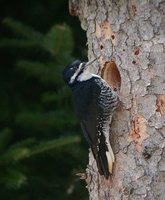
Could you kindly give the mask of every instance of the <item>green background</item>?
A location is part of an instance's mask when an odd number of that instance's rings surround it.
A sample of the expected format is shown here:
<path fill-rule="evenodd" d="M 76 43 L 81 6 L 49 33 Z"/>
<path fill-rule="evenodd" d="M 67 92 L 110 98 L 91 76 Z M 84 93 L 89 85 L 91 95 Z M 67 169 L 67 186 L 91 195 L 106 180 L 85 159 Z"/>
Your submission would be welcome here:
<path fill-rule="evenodd" d="M 65 85 L 62 78 L 62 72 L 66 65 L 76 59 L 86 60 L 86 41 L 85 34 L 82 30 L 77 17 L 70 17 L 68 10 L 68 1 L 64 0 L 30 0 L 26 1 L 14 0 L 5 0 L 1 1 L 0 12 L 0 112 L 0 199 L 5 200 L 30 200 L 81 199 L 83 200 L 88 199 L 84 181 L 80 181 L 76 173 L 84 172 L 88 159 L 88 148 L 84 140 L 77 120 L 74 114 L 72 103 L 70 90 Z"/>

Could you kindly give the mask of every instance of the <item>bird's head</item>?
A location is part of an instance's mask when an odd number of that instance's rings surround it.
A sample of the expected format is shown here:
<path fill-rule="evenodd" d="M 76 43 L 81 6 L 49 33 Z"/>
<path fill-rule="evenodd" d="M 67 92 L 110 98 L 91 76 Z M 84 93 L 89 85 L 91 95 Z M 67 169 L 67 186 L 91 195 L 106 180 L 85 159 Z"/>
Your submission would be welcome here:
<path fill-rule="evenodd" d="M 76 82 L 78 78 L 83 72 L 87 70 L 87 67 L 93 63 L 93 62 L 97 60 L 97 58 L 93 60 L 88 62 L 82 62 L 79 60 L 74 61 L 70 64 L 64 69 L 63 74 L 64 81 L 65 81 L 67 85 L 71 86 Z"/>
<path fill-rule="evenodd" d="M 75 61 L 70 64 L 64 69 L 63 74 L 64 81 L 65 81 L 67 85 L 72 85 L 80 74 L 83 72 L 85 65 L 85 63 L 83 63 L 79 60 L 77 60 Z"/>

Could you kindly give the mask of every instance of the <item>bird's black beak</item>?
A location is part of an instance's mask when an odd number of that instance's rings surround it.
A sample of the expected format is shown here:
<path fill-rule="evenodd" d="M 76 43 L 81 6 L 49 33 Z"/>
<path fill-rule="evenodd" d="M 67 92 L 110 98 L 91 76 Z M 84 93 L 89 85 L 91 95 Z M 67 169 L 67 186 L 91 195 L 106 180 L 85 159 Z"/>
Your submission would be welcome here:
<path fill-rule="evenodd" d="M 80 72 L 84 71 L 84 70 L 86 67 L 86 63 L 84 62 L 82 63 L 81 64 Z"/>
<path fill-rule="evenodd" d="M 97 60 L 98 60 L 100 56 L 86 63 L 85 62 L 84 70 L 86 68 L 92 64 Z"/>

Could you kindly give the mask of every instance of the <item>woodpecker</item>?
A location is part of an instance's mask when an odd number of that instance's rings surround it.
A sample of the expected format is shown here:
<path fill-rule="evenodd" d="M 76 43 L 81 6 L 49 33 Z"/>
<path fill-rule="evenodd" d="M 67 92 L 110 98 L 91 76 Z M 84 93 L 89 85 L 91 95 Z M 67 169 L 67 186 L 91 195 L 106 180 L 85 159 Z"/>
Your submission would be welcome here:
<path fill-rule="evenodd" d="M 118 102 L 118 96 L 117 94 L 106 81 L 102 79 L 99 75 L 93 74 L 89 71 L 89 67 L 96 59 L 87 63 L 77 60 L 68 65 L 63 71 L 63 75 L 65 83 L 71 88 L 75 110 L 77 116 L 79 120 L 81 128 L 86 139 L 90 147 L 97 165 L 98 171 L 101 175 L 103 175 L 107 180 L 112 173 L 113 164 L 115 160 L 113 151 L 110 144 L 109 137 L 109 127 L 113 113 L 117 106 Z"/>

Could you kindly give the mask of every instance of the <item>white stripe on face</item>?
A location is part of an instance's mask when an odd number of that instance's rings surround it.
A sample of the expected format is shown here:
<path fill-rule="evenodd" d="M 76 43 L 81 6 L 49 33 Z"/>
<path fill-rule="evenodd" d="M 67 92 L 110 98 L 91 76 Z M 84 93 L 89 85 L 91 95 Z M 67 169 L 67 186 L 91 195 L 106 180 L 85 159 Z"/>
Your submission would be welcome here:
<path fill-rule="evenodd" d="M 71 78 L 69 83 L 72 84 L 75 80 L 76 76 L 78 75 L 81 70 L 82 66 L 84 63 L 81 63 L 78 68 L 76 72 L 75 72 Z"/>

